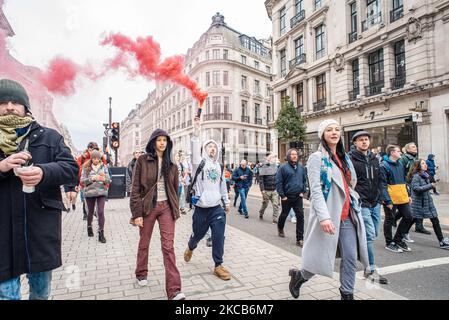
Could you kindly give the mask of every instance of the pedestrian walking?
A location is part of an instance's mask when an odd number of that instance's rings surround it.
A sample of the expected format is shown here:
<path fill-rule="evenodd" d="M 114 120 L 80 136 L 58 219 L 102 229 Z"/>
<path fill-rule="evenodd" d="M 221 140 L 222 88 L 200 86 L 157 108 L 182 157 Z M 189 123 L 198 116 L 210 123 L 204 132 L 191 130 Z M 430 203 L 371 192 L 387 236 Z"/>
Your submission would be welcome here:
<path fill-rule="evenodd" d="M 142 152 L 138 150 L 137 150 L 133 152 L 133 159 L 128 163 L 126 173 L 126 191 L 128 196 L 130 196 L 132 183 L 132 177 L 135 164 L 137 160 L 142 154 Z"/>
<path fill-rule="evenodd" d="M 230 211 L 230 203 L 227 192 L 223 169 L 219 162 L 220 156 L 220 149 L 214 140 L 207 140 L 204 144 L 202 150 L 200 143 L 200 118 L 194 118 L 194 131 L 192 139 L 192 162 L 194 175 L 191 190 L 191 201 L 194 206 L 194 211 L 192 219 L 192 233 L 188 242 L 188 245 L 184 253 L 184 261 L 189 262 L 198 244 L 205 236 L 209 228 L 211 229 L 212 247 L 212 256 L 215 264 L 214 273 L 217 277 L 223 280 L 230 280 L 231 276 L 229 272 L 223 265 L 224 244 L 225 236 L 226 216 Z"/>
<path fill-rule="evenodd" d="M 299 163 L 299 155 L 298 150 L 293 148 L 287 151 L 287 163 L 281 165 L 276 175 L 276 189 L 281 199 L 282 211 L 278 223 L 278 235 L 281 237 L 285 237 L 284 230 L 285 222 L 290 211 L 292 208 L 294 210 L 296 218 L 296 245 L 303 248 L 304 238 L 304 212 L 303 199 L 308 190 L 308 182 L 305 168 Z"/>
<path fill-rule="evenodd" d="M 406 178 L 403 163 L 399 160 L 401 157 L 401 151 L 399 146 L 393 145 L 388 145 L 386 151 L 388 158 L 383 161 L 380 166 L 381 200 L 384 204 L 385 217 L 384 224 L 384 234 L 386 242 L 386 249 L 392 252 L 399 253 L 406 251 L 411 251 L 404 239 L 413 221 L 411 214 L 410 203 L 410 197 L 406 183 Z M 392 232 L 392 228 L 395 221 L 395 214 L 396 210 L 400 214 L 402 218 L 393 237 Z"/>
<path fill-rule="evenodd" d="M 436 236 L 439 242 L 440 248 L 445 249 L 449 249 L 449 239 L 443 235 L 439 221 L 437 211 L 430 193 L 430 190 L 436 186 L 436 183 L 432 183 L 430 180 L 431 175 L 427 173 L 428 169 L 425 159 L 419 159 L 415 161 L 409 174 L 409 180 L 411 181 L 412 199 L 412 206 L 411 204 L 413 218 L 418 219 L 430 219 Z"/>
<path fill-rule="evenodd" d="M 366 279 L 383 284 L 387 284 L 388 280 L 377 272 L 375 267 L 374 246 L 374 242 L 379 235 L 381 222 L 380 186 L 379 177 L 379 161 L 374 153 L 369 150 L 371 137 L 369 133 L 365 131 L 359 131 L 351 138 L 355 149 L 348 154 L 354 166 L 357 177 L 357 183 L 354 190 L 359 194 L 362 206 L 361 211 L 365 226 L 369 263 L 369 268 L 363 272 Z"/>
<path fill-rule="evenodd" d="M 71 209 L 74 211 L 76 210 L 76 201 L 78 193 L 78 185 L 76 184 L 68 184 L 63 186 L 64 192 L 64 205 L 67 213 L 69 213 Z"/>
<path fill-rule="evenodd" d="M 138 285 L 143 286 L 148 286 L 148 259 L 150 243 L 155 223 L 158 222 L 161 239 L 161 247 L 165 270 L 165 286 L 168 299 L 173 300 L 182 300 L 186 297 L 181 291 L 181 278 L 177 267 L 174 248 L 175 222 L 180 217 L 178 193 L 179 180 L 177 165 L 173 163 L 170 156 L 173 147 L 173 143 L 169 135 L 161 129 L 157 129 L 152 134 L 146 147 L 146 154 L 140 156 L 136 163 L 133 176 L 130 206 L 132 215 L 131 223 L 139 228 L 140 238 L 138 248 L 135 274 Z"/>
<path fill-rule="evenodd" d="M 104 235 L 105 218 L 104 209 L 109 187 L 111 180 L 107 166 L 102 161 L 102 155 L 99 151 L 93 150 L 90 155 L 90 159 L 83 165 L 81 181 L 84 187 L 84 195 L 88 209 L 87 224 L 87 229 L 88 237 L 93 237 L 94 235 L 92 224 L 95 208 L 97 208 L 98 226 L 98 241 L 102 243 L 106 243 L 106 239 Z"/>
<path fill-rule="evenodd" d="M 276 164 L 276 160 L 272 154 L 268 155 L 264 164 L 260 166 L 259 171 L 258 169 L 259 185 L 263 199 L 262 205 L 259 211 L 259 217 L 261 220 L 270 201 L 273 208 L 273 213 L 272 220 L 273 224 L 278 224 L 279 206 L 279 196 L 276 190 L 276 174 L 278 168 Z"/>
<path fill-rule="evenodd" d="M 430 176 L 430 181 L 431 183 L 435 183 L 438 182 L 436 178 L 435 179 L 436 174 L 436 170 L 439 168 L 435 163 L 435 155 L 433 154 L 429 154 L 428 157 L 427 161 L 426 159 L 426 164 L 428 168 L 428 172 Z M 438 194 L 436 187 L 436 186 L 432 188 L 434 195 L 440 195 Z"/>
<path fill-rule="evenodd" d="M 60 186 L 77 184 L 78 167 L 62 136 L 54 130 L 40 125 L 33 116 L 28 95 L 24 87 L 17 82 L 4 78 L 0 82 L 0 255 L 0 300 L 21 300 L 21 276 L 26 274 L 29 285 L 29 300 L 47 300 L 51 292 L 52 271 L 62 266 L 61 247 L 62 220 L 61 213 L 64 209 Z"/>
<path fill-rule="evenodd" d="M 418 150 L 416 145 L 413 141 L 404 145 L 404 153 L 399 161 L 403 164 L 405 177 L 407 177 L 412 167 L 414 162 L 418 157 Z M 432 233 L 423 227 L 423 220 L 419 218 L 413 219 L 413 223 L 415 223 L 415 232 L 429 235 Z M 405 239 L 409 240 L 408 232 L 405 236 Z M 397 218 L 401 216 L 400 212 Z"/>
<path fill-rule="evenodd" d="M 247 160 L 242 160 L 240 165 L 233 173 L 232 179 L 234 180 L 236 188 L 240 198 L 240 203 L 238 211 L 240 214 L 244 215 L 247 220 L 249 216 L 246 200 L 250 188 L 251 188 L 253 180 L 253 173 L 251 169 L 247 164 Z"/>
<path fill-rule="evenodd" d="M 349 157 L 345 154 L 341 134 L 340 124 L 336 121 L 331 119 L 320 123 L 318 130 L 318 135 L 321 141 L 318 150 L 309 157 L 307 164 L 307 169 L 310 186 L 310 202 L 311 202 L 308 227 L 302 252 L 302 269 L 290 269 L 289 274 L 291 278 L 289 286 L 290 292 L 294 298 L 299 298 L 301 285 L 317 274 L 332 278 L 337 252 L 341 258 L 340 271 L 340 291 L 342 300 L 353 300 L 353 296 L 358 258 L 365 267 L 369 265 L 368 259 L 365 228 L 357 193 L 353 189 L 356 184 L 356 172 Z"/>

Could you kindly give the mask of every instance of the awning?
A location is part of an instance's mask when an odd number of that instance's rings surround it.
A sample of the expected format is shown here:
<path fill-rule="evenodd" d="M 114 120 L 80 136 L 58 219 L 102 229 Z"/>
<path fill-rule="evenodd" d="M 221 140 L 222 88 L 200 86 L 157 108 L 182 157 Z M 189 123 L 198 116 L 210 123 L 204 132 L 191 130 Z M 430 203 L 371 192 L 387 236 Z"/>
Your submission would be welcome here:
<path fill-rule="evenodd" d="M 374 122 L 370 122 L 357 125 L 349 126 L 344 126 L 343 128 L 345 132 L 352 131 L 356 131 L 368 129 L 370 128 L 383 127 L 401 124 L 403 124 L 408 117 L 407 118 L 403 118 L 387 120 Z"/>

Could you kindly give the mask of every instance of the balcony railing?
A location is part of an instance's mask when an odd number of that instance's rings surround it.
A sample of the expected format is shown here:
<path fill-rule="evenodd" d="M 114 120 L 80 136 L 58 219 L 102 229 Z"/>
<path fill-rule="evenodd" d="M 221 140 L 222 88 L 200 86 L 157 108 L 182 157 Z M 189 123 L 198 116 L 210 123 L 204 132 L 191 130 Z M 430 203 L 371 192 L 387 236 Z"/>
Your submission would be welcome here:
<path fill-rule="evenodd" d="M 398 76 L 395 78 L 390 79 L 391 83 L 391 86 L 393 90 L 399 89 L 403 88 L 406 82 L 406 77 L 405 75 L 403 76 Z"/>
<path fill-rule="evenodd" d="M 186 122 L 182 123 L 181 128 L 184 129 L 186 128 L 186 123 L 184 123 Z"/>
<path fill-rule="evenodd" d="M 306 63 L 306 55 L 307 54 L 303 53 L 293 59 L 289 62 L 290 68 L 291 69 L 292 69 L 296 66 L 301 64 Z"/>
<path fill-rule="evenodd" d="M 188 120 L 187 123 L 187 127 L 193 126 L 192 125 L 192 120 Z"/>
<path fill-rule="evenodd" d="M 403 6 L 401 6 L 391 11 L 390 12 L 390 22 L 394 22 L 394 21 L 398 20 L 403 17 Z"/>
<path fill-rule="evenodd" d="M 262 119 L 260 118 L 255 118 L 255 124 L 262 125 Z"/>
<path fill-rule="evenodd" d="M 250 123 L 250 117 L 248 116 L 242 116 L 241 118 L 241 122 L 248 123 Z"/>
<path fill-rule="evenodd" d="M 349 101 L 355 101 L 357 98 L 357 94 L 358 96 L 360 92 L 360 88 L 356 87 L 358 88 L 353 88 L 353 90 L 351 91 L 349 91 Z"/>
<path fill-rule="evenodd" d="M 382 92 L 382 88 L 384 87 L 384 82 L 382 81 L 383 82 L 372 83 L 368 86 L 365 87 L 366 95 L 367 96 L 371 96 L 379 94 Z"/>
<path fill-rule="evenodd" d="M 296 109 L 298 115 L 301 115 L 302 112 L 304 112 L 304 106 L 298 106 Z"/>
<path fill-rule="evenodd" d="M 301 10 L 300 12 L 296 14 L 293 18 L 291 18 L 290 22 L 291 28 L 292 28 L 303 20 L 305 19 L 305 10 Z"/>
<path fill-rule="evenodd" d="M 322 99 L 324 100 L 321 100 L 317 102 L 313 103 L 313 111 L 315 112 L 320 111 L 325 109 L 326 105 L 326 99 Z"/>
<path fill-rule="evenodd" d="M 215 113 L 217 114 L 208 114 L 204 115 L 204 119 L 205 121 L 222 120 L 232 120 L 232 114 L 226 113 L 219 113 L 221 114 Z"/>
<path fill-rule="evenodd" d="M 354 32 L 349 33 L 349 43 L 355 42 L 356 41 L 358 36 L 357 31 L 352 31 Z"/>
<path fill-rule="evenodd" d="M 376 14 L 371 16 L 366 20 L 362 22 L 362 30 L 365 31 L 366 31 L 372 27 L 381 23 L 382 21 L 382 13 L 380 12 Z"/>

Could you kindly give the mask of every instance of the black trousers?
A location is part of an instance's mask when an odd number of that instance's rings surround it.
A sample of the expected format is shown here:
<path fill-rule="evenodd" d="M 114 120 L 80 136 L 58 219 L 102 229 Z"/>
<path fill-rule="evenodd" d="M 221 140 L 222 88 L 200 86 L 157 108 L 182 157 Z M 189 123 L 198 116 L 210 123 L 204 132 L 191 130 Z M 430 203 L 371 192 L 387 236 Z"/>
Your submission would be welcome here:
<path fill-rule="evenodd" d="M 405 204 L 401 205 L 396 205 L 391 209 L 384 205 L 385 216 L 384 225 L 384 235 L 387 246 L 392 242 L 401 243 L 404 236 L 408 231 L 413 223 L 413 219 L 411 214 L 411 210 L 409 204 Z M 403 217 L 402 218 L 393 237 L 392 232 L 392 228 L 395 222 L 395 212 Z"/>
<path fill-rule="evenodd" d="M 278 229 L 283 230 L 285 225 L 285 223 L 291 209 L 293 208 L 296 216 L 297 221 L 296 226 L 296 241 L 303 240 L 304 236 L 304 215 L 303 198 L 299 197 L 293 199 L 289 198 L 285 201 L 281 200 L 282 210 L 281 214 L 278 220 Z"/>

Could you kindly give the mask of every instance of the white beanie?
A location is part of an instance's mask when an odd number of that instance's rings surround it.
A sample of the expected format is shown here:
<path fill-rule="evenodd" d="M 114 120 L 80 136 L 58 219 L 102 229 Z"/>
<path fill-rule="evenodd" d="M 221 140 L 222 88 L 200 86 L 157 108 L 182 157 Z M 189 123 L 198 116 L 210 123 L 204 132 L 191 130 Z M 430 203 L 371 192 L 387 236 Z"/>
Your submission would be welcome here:
<path fill-rule="evenodd" d="M 325 129 L 329 126 L 335 124 L 339 126 L 341 125 L 335 120 L 333 119 L 328 119 L 323 121 L 319 124 L 318 131 L 318 137 L 321 139 L 323 136 Z"/>

